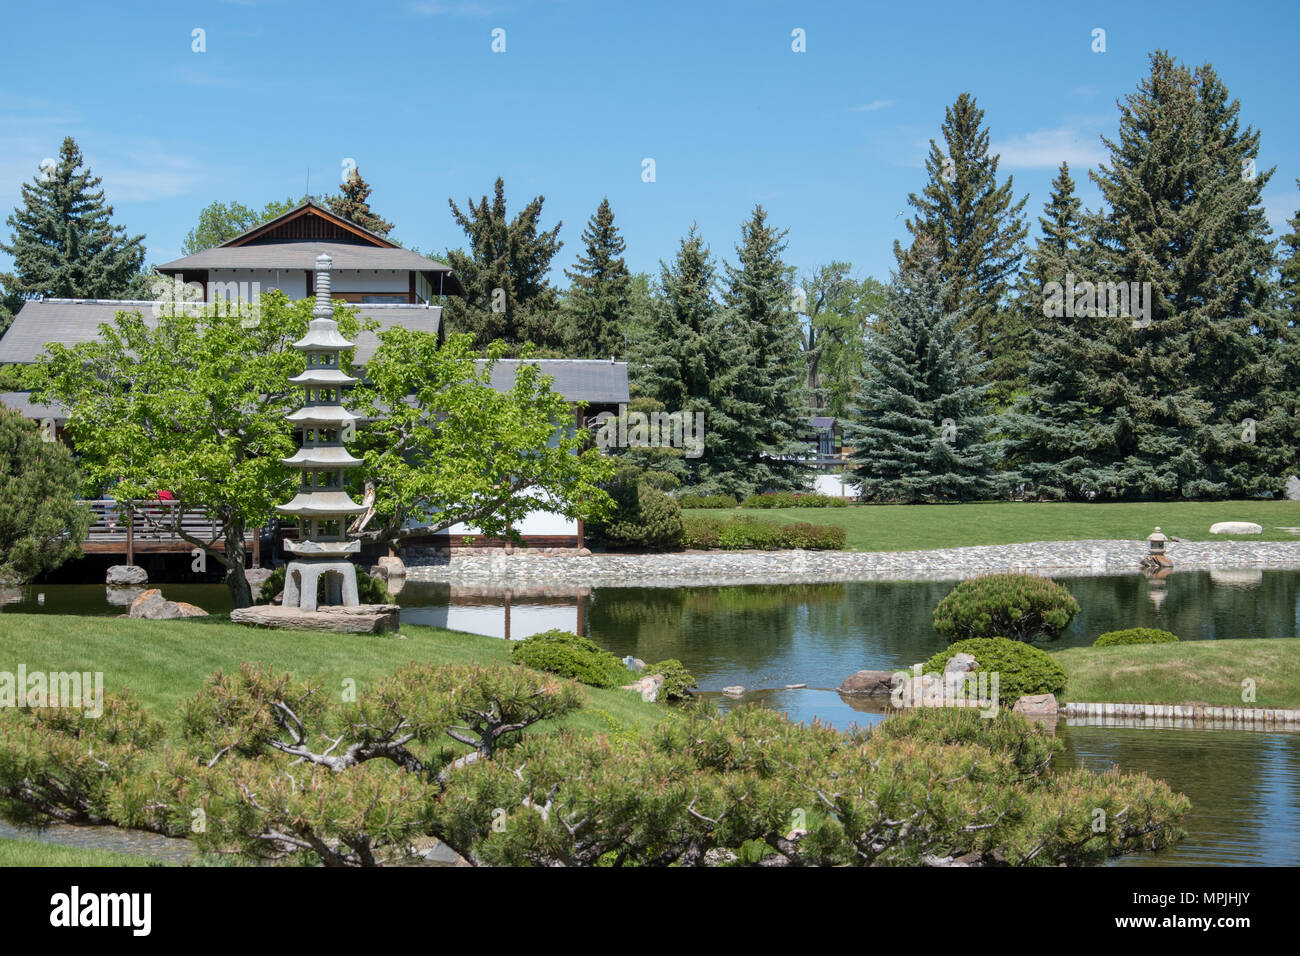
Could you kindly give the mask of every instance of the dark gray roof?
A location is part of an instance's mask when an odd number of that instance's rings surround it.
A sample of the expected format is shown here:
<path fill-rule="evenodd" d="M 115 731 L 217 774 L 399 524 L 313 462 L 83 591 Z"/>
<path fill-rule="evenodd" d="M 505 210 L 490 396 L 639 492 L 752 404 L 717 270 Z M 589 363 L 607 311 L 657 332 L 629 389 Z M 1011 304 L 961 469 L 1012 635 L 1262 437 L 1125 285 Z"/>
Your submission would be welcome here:
<path fill-rule="evenodd" d="M 117 310 L 140 311 L 151 322 L 153 301 L 43 299 L 25 303 L 0 341 L 0 363 L 33 363 L 50 341 L 71 345 L 96 339 L 100 324 L 112 322 Z M 358 307 L 358 315 L 379 322 L 381 331 L 397 325 L 437 335 L 442 307 L 406 304 L 365 304 Z M 357 337 L 356 362 L 363 364 L 372 356 L 377 346 L 375 333 L 363 333 Z"/>
<path fill-rule="evenodd" d="M 30 392 L 0 392 L 0 401 L 5 407 L 19 411 L 25 418 L 34 419 L 54 418 L 56 422 L 61 423 L 66 420 L 66 408 L 62 405 L 57 403 L 52 405 L 39 404 L 32 401 Z"/>
<path fill-rule="evenodd" d="M 307 271 L 314 270 L 316 257 L 323 253 L 330 254 L 335 271 L 360 270 L 388 270 L 438 272 L 451 273 L 450 266 L 403 248 L 384 248 L 357 242 L 302 240 L 279 242 L 255 243 L 239 246 L 216 246 L 157 267 L 159 271 L 169 274 L 178 272 L 220 269 L 287 269 Z"/>
<path fill-rule="evenodd" d="M 812 426 L 817 429 L 826 429 L 833 428 L 836 423 L 835 417 L 817 416 L 811 419 Z"/>
<path fill-rule="evenodd" d="M 586 401 L 595 404 L 615 404 L 629 402 L 627 363 L 603 360 L 549 359 L 519 360 L 498 360 L 492 370 L 491 385 L 500 392 L 512 387 L 518 366 L 522 360 L 540 366 L 542 373 L 553 378 L 552 388 L 571 402 Z"/>

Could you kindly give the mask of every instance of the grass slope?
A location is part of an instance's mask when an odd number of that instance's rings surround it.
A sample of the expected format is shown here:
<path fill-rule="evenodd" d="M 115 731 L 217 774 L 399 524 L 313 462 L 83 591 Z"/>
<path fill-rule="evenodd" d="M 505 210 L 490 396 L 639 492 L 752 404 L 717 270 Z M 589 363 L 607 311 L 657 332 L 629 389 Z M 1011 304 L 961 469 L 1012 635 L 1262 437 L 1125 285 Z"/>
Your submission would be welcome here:
<path fill-rule="evenodd" d="M 164 865 L 146 856 L 95 849 L 71 847 L 31 840 L 0 838 L 0 867 L 106 867 Z"/>
<path fill-rule="evenodd" d="M 1300 502 L 1249 500 L 1245 501 L 1139 503 L 1065 503 L 1009 502 L 925 505 L 856 505 L 846 508 L 732 509 L 692 509 L 687 513 L 724 517 L 742 515 L 782 522 L 803 521 L 844 527 L 848 533 L 846 549 L 858 551 L 900 551 L 1033 542 L 1096 539 L 1142 540 L 1158 525 L 1166 534 L 1189 540 L 1300 540 L 1300 536 L 1278 530 L 1279 526 L 1300 528 Z M 1262 535 L 1238 536 L 1210 535 L 1211 524 L 1229 520 L 1252 521 L 1264 527 Z"/>
<path fill-rule="evenodd" d="M 1083 702 L 1114 702 L 1176 704 L 1198 703 L 1216 706 L 1300 709 L 1300 638 L 1220 640 L 1102 648 L 1075 648 L 1052 652 L 1053 656 L 1069 677 L 1063 700 Z M 1255 701 L 1242 701 L 1243 680 L 1255 681 Z"/>
<path fill-rule="evenodd" d="M 509 663 L 510 643 L 499 639 L 408 624 L 400 631 L 406 638 L 264 630 L 236 625 L 221 617 L 158 621 L 64 615 L 0 615 L 0 620 L 0 671 L 16 672 L 21 663 L 30 671 L 102 671 L 106 692 L 129 688 L 158 718 L 170 719 L 181 699 L 193 696 L 205 678 L 216 670 L 235 670 L 241 662 L 261 662 L 300 678 L 322 676 L 328 686 L 342 689 L 345 678 L 355 680 L 358 692 L 411 660 L 438 664 Z M 646 703 L 635 692 L 585 688 L 585 708 L 560 720 L 536 725 L 539 731 L 565 727 L 588 733 L 653 725 L 667 713 L 665 706 Z"/>

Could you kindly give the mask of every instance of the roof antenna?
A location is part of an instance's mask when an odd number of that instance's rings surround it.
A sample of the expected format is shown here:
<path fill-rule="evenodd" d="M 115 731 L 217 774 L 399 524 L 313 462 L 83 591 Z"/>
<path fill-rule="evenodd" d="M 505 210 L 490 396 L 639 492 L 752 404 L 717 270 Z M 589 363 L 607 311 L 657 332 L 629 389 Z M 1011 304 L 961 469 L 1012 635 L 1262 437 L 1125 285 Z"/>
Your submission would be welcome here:
<path fill-rule="evenodd" d="M 306 184 L 305 191 L 305 199 L 309 202 L 312 198 L 310 191 L 310 168 L 308 165 L 307 170 Z"/>

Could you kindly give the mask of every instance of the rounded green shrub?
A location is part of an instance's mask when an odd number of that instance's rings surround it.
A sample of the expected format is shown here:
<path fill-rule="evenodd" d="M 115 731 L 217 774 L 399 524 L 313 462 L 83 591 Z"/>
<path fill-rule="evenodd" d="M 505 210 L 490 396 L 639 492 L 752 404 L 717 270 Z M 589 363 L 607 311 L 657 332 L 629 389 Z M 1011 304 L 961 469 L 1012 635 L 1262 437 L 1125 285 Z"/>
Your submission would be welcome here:
<path fill-rule="evenodd" d="M 666 659 L 660 662 L 646 667 L 642 673 L 646 675 L 662 675 L 664 679 L 660 692 L 660 700 L 686 700 L 692 697 L 691 691 L 697 687 L 697 680 L 678 659 Z"/>
<path fill-rule="evenodd" d="M 513 662 L 562 677 L 575 679 L 590 686 L 608 688 L 631 682 L 635 677 L 616 656 L 602 649 L 588 639 L 560 629 L 554 629 L 531 636 L 513 646 L 510 656 Z"/>
<path fill-rule="evenodd" d="M 390 603 L 392 599 L 384 582 L 363 570 L 358 565 L 353 565 L 357 581 L 359 601 L 364 604 L 383 604 Z M 272 574 L 262 584 L 260 590 L 260 603 L 269 604 L 284 588 L 287 564 L 273 570 Z M 324 583 L 323 579 L 318 582 L 317 598 L 318 602 L 324 599 Z"/>
<path fill-rule="evenodd" d="M 1178 642 L 1179 638 L 1171 632 L 1152 628 L 1137 627 L 1107 632 L 1098 637 L 1092 646 L 1099 647 L 1171 643 Z"/>
<path fill-rule="evenodd" d="M 1023 642 L 999 637 L 989 637 L 960 640 L 933 656 L 923 667 L 924 673 L 941 673 L 949 660 L 958 653 L 970 653 L 977 662 L 977 673 L 998 674 L 998 698 L 1004 704 L 1011 705 L 1022 695 L 1059 694 L 1065 689 L 1067 678 L 1065 672 L 1047 652 Z"/>
<path fill-rule="evenodd" d="M 592 535 L 614 547 L 665 549 L 678 547 L 682 539 L 683 529 L 681 506 L 672 496 L 633 476 L 621 474 L 610 486 L 609 493 L 615 505 L 610 518 L 591 523 L 590 530 Z"/>
<path fill-rule="evenodd" d="M 934 612 L 933 623 L 936 631 L 952 640 L 999 635 L 1016 640 L 1027 641 L 1038 635 L 1052 635 L 1065 628 L 1080 610 L 1078 603 L 1066 588 L 1048 578 L 1025 574 L 1010 573 L 980 576 L 962 582 L 940 601 Z"/>

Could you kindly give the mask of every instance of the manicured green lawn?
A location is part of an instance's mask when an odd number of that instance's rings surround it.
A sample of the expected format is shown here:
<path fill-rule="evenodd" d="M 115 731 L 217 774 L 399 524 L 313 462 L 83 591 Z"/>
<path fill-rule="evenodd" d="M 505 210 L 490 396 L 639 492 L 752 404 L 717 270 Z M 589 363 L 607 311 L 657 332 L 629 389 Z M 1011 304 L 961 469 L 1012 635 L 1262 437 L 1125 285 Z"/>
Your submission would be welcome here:
<path fill-rule="evenodd" d="M 100 850 L 64 846 L 32 840 L 0 838 L 0 867 L 102 867 L 164 865 L 145 856 Z"/>
<path fill-rule="evenodd" d="M 1197 703 L 1219 706 L 1300 709 L 1300 638 L 1199 641 L 1173 644 L 1067 649 L 1051 653 L 1068 675 L 1064 701 L 1178 704 Z M 1255 681 L 1255 701 L 1242 701 L 1242 691 L 1246 678 Z"/>
<path fill-rule="evenodd" d="M 168 720 L 181 699 L 193 696 L 206 676 L 219 669 L 230 671 L 243 662 L 260 662 L 302 678 L 322 676 L 328 686 L 342 687 L 344 679 L 354 679 L 358 691 L 410 661 L 455 664 L 509 662 L 510 644 L 504 640 L 429 627 L 403 625 L 404 640 L 393 636 L 342 635 L 259 629 L 236 625 L 221 617 L 158 621 L 64 615 L 0 614 L 0 671 L 16 672 L 20 663 L 29 670 L 102 672 L 107 693 L 129 688 L 155 715 Z M 584 733 L 651 725 L 668 713 L 666 706 L 646 703 L 631 691 L 584 688 L 585 708 L 560 720 L 536 725 L 538 730 L 571 727 Z"/>
<path fill-rule="evenodd" d="M 1158 525 L 1166 534 L 1189 540 L 1300 540 L 1300 536 L 1278 530 L 1279 526 L 1300 527 L 1300 502 L 1249 500 L 1218 502 L 1123 503 L 1063 503 L 1009 502 L 939 505 L 852 505 L 847 508 L 735 509 L 692 509 L 687 513 L 723 517 L 742 515 L 783 522 L 801 521 L 842 526 L 848 531 L 847 549 L 861 551 L 897 551 L 1044 541 L 1099 539 L 1143 540 Z M 1263 535 L 1237 536 L 1210 535 L 1211 524 L 1231 520 L 1252 521 L 1264 527 Z"/>

